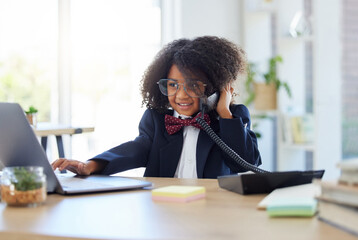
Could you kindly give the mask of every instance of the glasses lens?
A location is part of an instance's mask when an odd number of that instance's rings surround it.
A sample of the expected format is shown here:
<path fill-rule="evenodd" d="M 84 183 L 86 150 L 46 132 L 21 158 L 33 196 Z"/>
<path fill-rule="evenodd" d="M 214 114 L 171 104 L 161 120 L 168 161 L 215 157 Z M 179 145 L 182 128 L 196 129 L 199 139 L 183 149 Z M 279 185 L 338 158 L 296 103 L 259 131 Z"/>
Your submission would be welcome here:
<path fill-rule="evenodd" d="M 205 90 L 205 86 L 206 86 L 203 82 L 196 80 L 187 79 L 185 82 L 184 87 L 185 91 L 189 96 L 194 97 L 200 97 L 204 96 Z M 176 80 L 168 79 L 162 79 L 156 83 L 159 85 L 159 86 L 161 93 L 166 96 L 171 96 L 175 95 L 179 88 L 179 85 L 184 85 L 180 83 L 179 84 Z"/>
<path fill-rule="evenodd" d="M 205 84 L 202 82 L 201 81 L 188 79 L 187 81 L 186 79 L 186 83 L 185 87 L 188 94 L 189 95 L 192 97 L 200 97 L 204 96 L 205 90 Z"/>
<path fill-rule="evenodd" d="M 175 80 L 167 79 L 161 79 L 158 83 L 160 90 L 162 94 L 167 96 L 171 96 L 175 94 L 178 88 L 178 84 Z"/>

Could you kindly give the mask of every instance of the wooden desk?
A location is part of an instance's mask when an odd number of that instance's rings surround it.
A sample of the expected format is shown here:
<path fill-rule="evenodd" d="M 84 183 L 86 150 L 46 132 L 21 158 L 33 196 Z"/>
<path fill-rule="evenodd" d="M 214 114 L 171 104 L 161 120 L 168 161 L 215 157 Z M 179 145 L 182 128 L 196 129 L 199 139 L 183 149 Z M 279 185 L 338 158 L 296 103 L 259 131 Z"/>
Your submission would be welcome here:
<path fill-rule="evenodd" d="M 35 208 L 22 208 L 6 207 L 5 203 L 0 204 L 1 219 L 0 224 L 0 239 L 69 239 L 206 239 L 276 239 L 306 239 L 355 239 L 353 236 L 316 219 L 318 218 L 269 218 L 266 212 L 255 209 L 258 203 L 265 195 L 244 196 L 219 188 L 216 180 L 207 180 L 160 178 L 144 178 L 154 183 L 154 187 L 158 187 L 170 185 L 200 185 L 206 187 L 207 195 L 205 199 L 189 203 L 167 203 L 151 201 L 151 190 L 140 190 L 71 196 L 49 195 L 45 205 Z"/>
<path fill-rule="evenodd" d="M 43 123 L 39 123 L 37 127 L 37 128 L 34 129 L 35 134 L 39 137 L 41 137 L 41 144 L 46 152 L 47 146 L 47 144 L 48 136 L 53 135 L 56 137 L 57 146 L 60 159 L 65 157 L 62 136 L 65 135 L 82 134 L 80 133 L 92 132 L 94 131 L 94 127 L 73 127 L 69 126 L 55 125 Z"/>

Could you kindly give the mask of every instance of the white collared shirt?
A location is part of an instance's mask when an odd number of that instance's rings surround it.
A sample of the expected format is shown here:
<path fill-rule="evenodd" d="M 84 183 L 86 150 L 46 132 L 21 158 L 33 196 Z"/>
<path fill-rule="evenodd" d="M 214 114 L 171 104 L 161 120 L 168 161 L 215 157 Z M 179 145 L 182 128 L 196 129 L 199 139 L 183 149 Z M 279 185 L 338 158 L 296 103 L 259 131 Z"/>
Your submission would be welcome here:
<path fill-rule="evenodd" d="M 177 167 L 174 177 L 179 178 L 197 178 L 196 157 L 196 152 L 198 136 L 200 131 L 201 130 L 197 128 L 192 126 L 184 126 L 183 129 L 183 145 L 181 154 Z M 190 118 L 190 117 L 182 115 L 180 115 L 175 111 L 174 112 L 174 117 L 179 117 L 179 116 L 183 119 Z"/>

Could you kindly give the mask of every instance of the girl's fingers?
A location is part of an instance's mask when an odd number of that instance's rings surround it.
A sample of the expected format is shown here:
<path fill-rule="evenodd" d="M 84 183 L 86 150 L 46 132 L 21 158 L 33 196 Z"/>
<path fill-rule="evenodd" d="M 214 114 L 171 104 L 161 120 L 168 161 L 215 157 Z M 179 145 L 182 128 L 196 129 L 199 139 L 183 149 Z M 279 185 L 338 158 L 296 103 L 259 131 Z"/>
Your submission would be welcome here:
<path fill-rule="evenodd" d="M 61 159 L 58 159 L 51 164 L 54 171 L 55 170 L 58 168 L 61 171 L 65 169 L 75 173 L 77 174 L 77 173 L 81 172 L 79 168 L 81 162 L 74 160 L 70 160 L 63 158 L 59 158 Z"/>
<path fill-rule="evenodd" d="M 54 171 L 55 170 L 58 168 L 61 171 L 66 169 L 76 174 L 83 175 L 89 175 L 90 173 L 90 171 L 85 167 L 88 166 L 84 163 L 80 161 L 75 160 L 71 160 L 63 158 L 61 158 L 56 160 L 51 164 Z"/>
<path fill-rule="evenodd" d="M 51 165 L 54 171 L 55 170 L 63 163 L 63 161 L 67 160 L 66 159 L 62 158 L 56 160 L 51 164 Z"/>
<path fill-rule="evenodd" d="M 62 162 L 63 163 L 58 166 L 58 167 L 60 171 L 64 170 L 65 169 L 71 164 L 73 164 L 73 161 L 67 160 L 66 160 Z"/>

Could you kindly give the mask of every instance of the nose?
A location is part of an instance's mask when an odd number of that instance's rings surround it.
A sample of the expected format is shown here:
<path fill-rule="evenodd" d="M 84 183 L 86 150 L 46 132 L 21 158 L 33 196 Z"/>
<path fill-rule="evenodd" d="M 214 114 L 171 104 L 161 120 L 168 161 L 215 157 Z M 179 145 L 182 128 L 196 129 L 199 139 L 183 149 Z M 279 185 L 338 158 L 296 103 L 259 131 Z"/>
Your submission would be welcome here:
<path fill-rule="evenodd" d="M 184 84 L 180 84 L 178 87 L 178 89 L 176 93 L 176 97 L 181 98 L 185 98 L 189 97 L 189 96 L 185 90 L 184 88 Z"/>

